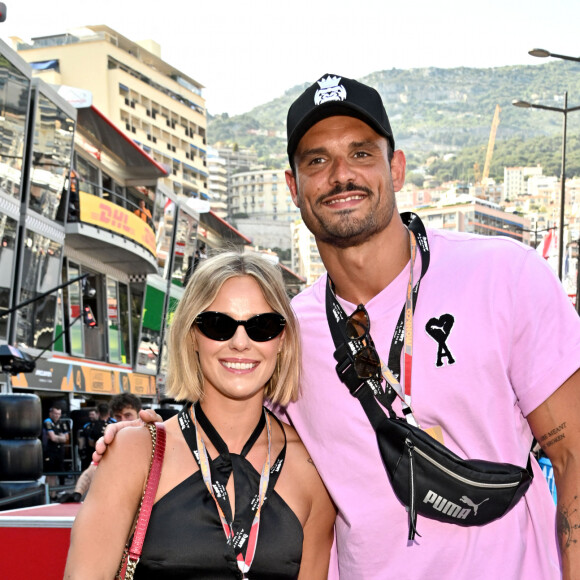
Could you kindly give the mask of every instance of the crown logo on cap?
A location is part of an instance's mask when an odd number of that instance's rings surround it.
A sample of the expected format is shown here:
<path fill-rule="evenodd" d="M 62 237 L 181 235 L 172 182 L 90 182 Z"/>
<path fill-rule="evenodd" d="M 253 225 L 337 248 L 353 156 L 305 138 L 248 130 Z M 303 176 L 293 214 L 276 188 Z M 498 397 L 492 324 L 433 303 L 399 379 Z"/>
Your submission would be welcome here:
<path fill-rule="evenodd" d="M 341 77 L 333 76 L 328 75 L 326 78 L 322 78 L 317 82 L 320 88 L 316 92 L 314 98 L 314 104 L 319 105 L 326 102 L 333 101 L 343 101 L 346 99 L 347 93 L 343 85 L 340 85 Z"/>
<path fill-rule="evenodd" d="M 328 77 L 320 79 L 320 80 L 316 82 L 318 83 L 321 89 L 325 89 L 338 86 L 341 80 L 341 77 L 333 76 L 328 76 Z"/>

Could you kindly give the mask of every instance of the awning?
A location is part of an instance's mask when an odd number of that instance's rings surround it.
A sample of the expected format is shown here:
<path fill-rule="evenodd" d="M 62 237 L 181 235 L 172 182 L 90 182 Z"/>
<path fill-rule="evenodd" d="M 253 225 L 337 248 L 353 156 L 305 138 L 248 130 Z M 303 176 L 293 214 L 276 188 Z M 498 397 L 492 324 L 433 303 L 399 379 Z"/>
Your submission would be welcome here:
<path fill-rule="evenodd" d="M 251 245 L 252 241 L 227 222 L 210 210 L 209 212 L 200 214 L 200 223 L 204 225 L 204 226 L 217 232 L 218 235 L 225 240 L 233 241 L 235 243 L 242 243 L 246 245 Z"/>
<path fill-rule="evenodd" d="M 56 58 L 51 60 L 33 62 L 29 63 L 32 69 L 37 70 L 41 70 L 58 69 L 59 65 L 59 62 Z"/>
<path fill-rule="evenodd" d="M 294 272 L 282 263 L 279 261 L 279 265 L 283 272 L 284 278 L 288 280 L 288 281 L 292 281 L 299 284 L 306 284 L 306 279 Z"/>
<path fill-rule="evenodd" d="M 296 296 L 304 287 L 306 283 L 306 279 L 305 279 L 296 273 L 291 270 L 286 266 L 280 262 L 278 264 L 281 269 L 283 278 L 287 293 L 291 297 Z"/>
<path fill-rule="evenodd" d="M 165 177 L 168 173 L 163 166 L 157 162 L 98 110 L 93 106 L 78 109 L 77 125 L 85 132 L 89 133 L 95 143 L 100 143 L 126 164 L 134 178 L 147 180 Z"/>

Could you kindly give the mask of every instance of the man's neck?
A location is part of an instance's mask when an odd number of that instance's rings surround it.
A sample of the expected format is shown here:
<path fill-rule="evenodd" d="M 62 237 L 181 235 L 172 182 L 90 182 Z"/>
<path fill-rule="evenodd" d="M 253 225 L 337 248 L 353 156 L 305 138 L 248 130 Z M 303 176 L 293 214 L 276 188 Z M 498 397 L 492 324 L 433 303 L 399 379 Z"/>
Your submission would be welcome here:
<path fill-rule="evenodd" d="M 318 242 L 319 252 L 326 269 L 335 286 L 335 291 L 338 296 L 354 304 L 365 304 L 389 285 L 401 272 L 406 266 L 410 259 L 409 234 L 407 229 L 400 220 L 393 220 L 389 227 L 374 236 L 362 245 L 349 248 L 339 248 L 335 246 Z"/>

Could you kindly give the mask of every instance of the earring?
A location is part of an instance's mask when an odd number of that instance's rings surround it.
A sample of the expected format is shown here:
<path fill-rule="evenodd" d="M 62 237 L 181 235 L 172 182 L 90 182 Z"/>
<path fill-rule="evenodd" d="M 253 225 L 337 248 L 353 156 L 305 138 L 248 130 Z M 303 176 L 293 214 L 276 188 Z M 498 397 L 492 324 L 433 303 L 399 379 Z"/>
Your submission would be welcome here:
<path fill-rule="evenodd" d="M 277 354 L 276 366 L 277 380 L 279 380 L 280 376 L 280 351 L 278 351 Z"/>

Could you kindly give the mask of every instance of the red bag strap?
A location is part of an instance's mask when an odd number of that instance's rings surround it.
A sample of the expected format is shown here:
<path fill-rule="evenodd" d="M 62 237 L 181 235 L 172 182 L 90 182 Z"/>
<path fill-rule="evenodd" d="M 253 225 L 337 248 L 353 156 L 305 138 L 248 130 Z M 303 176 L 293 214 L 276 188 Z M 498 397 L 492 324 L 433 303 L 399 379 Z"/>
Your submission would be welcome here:
<path fill-rule="evenodd" d="M 138 561 L 140 557 L 147 529 L 150 516 L 154 502 L 160 478 L 166 442 L 166 433 L 164 423 L 158 422 L 149 428 L 153 438 L 155 433 L 155 437 L 153 443 L 154 450 L 145 491 L 140 509 L 137 523 L 129 551 L 129 556 L 130 560 Z"/>

